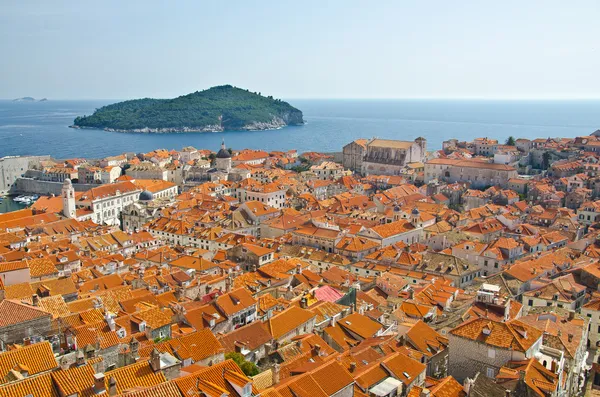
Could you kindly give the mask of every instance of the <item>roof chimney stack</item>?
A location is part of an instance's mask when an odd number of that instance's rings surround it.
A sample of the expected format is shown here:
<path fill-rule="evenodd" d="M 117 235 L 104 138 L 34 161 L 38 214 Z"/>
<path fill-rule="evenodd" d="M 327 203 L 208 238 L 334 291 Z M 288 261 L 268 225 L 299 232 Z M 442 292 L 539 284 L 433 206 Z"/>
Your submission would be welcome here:
<path fill-rule="evenodd" d="M 112 375 L 109 380 L 109 385 L 108 392 L 110 397 L 113 397 L 117 395 L 117 382 L 116 380 Z"/>
<path fill-rule="evenodd" d="M 97 373 L 95 374 L 94 375 L 94 385 L 93 389 L 96 394 L 101 394 L 105 392 L 106 391 L 105 382 L 105 377 L 104 373 Z"/>

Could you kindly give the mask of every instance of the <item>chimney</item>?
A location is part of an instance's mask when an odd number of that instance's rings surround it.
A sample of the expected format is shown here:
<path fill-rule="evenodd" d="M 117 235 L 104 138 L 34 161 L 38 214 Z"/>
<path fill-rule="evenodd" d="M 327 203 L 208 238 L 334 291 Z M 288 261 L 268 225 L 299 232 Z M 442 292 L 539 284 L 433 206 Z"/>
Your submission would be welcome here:
<path fill-rule="evenodd" d="M 279 383 L 280 379 L 280 364 L 278 363 L 276 363 L 273 368 L 272 372 L 273 376 L 273 385 L 277 385 Z"/>
<path fill-rule="evenodd" d="M 160 355 L 159 351 L 155 348 L 151 351 L 150 358 L 150 365 L 153 371 L 156 372 L 160 371 L 160 366 L 161 368 L 160 361 Z"/>
<path fill-rule="evenodd" d="M 32 297 L 32 305 L 37 307 L 38 305 L 39 307 L 39 296 L 37 294 L 33 294 Z"/>
<path fill-rule="evenodd" d="M 108 393 L 110 397 L 113 397 L 117 395 L 117 382 L 116 380 L 112 375 L 109 380 L 109 384 Z"/>
<path fill-rule="evenodd" d="M 356 371 L 357 366 L 356 362 L 351 362 L 349 367 L 349 371 L 352 373 Z"/>
<path fill-rule="evenodd" d="M 571 311 L 573 310 L 569 311 L 568 315 L 568 319 L 569 321 L 573 321 L 575 318 L 575 311 Z"/>
<path fill-rule="evenodd" d="M 509 389 L 505 390 L 505 397 L 510 397 L 511 395 L 511 390 L 507 390 Z"/>
<path fill-rule="evenodd" d="M 178 286 L 176 286 L 174 291 L 174 295 L 177 300 L 178 301 L 179 301 L 183 298 L 184 294 L 184 290 L 182 287 Z"/>
<path fill-rule="evenodd" d="M 23 342 L 24 346 L 28 346 L 31 345 L 31 338 L 29 337 L 25 337 L 23 340 Z"/>
<path fill-rule="evenodd" d="M 568 342 L 572 342 L 574 335 L 570 333 L 568 335 Z"/>
<path fill-rule="evenodd" d="M 94 374 L 94 385 L 93 389 L 96 394 L 101 394 L 105 392 L 105 378 L 104 373 L 99 372 L 101 373 L 98 373 Z"/>
<path fill-rule="evenodd" d="M 69 369 L 70 366 L 66 357 L 62 356 L 64 357 L 60 360 L 60 366 L 62 370 L 66 370 Z"/>
<path fill-rule="evenodd" d="M 319 344 L 315 344 L 313 347 L 313 351 L 316 356 L 320 356 L 321 350 L 321 346 Z"/>
<path fill-rule="evenodd" d="M 301 274 L 302 272 L 302 267 L 301 263 L 297 263 L 296 268 L 296 272 L 297 274 Z"/>
<path fill-rule="evenodd" d="M 300 307 L 303 309 L 307 309 L 308 305 L 307 302 L 307 298 L 304 296 L 303 296 L 300 301 Z"/>
<path fill-rule="evenodd" d="M 77 366 L 81 366 L 86 364 L 86 360 L 84 354 L 82 350 L 78 350 L 76 358 L 76 364 Z"/>
<path fill-rule="evenodd" d="M 236 341 L 234 344 L 234 348 L 236 353 L 241 353 L 242 350 L 244 345 L 242 344 L 244 343 L 238 342 Z"/>
<path fill-rule="evenodd" d="M 133 337 L 132 337 L 129 343 L 129 347 L 132 355 L 134 358 L 137 358 L 139 350 L 139 342 Z"/>
<path fill-rule="evenodd" d="M 116 329 L 116 324 L 111 314 L 107 311 L 105 315 L 105 318 L 108 326 L 110 330 L 114 332 Z"/>

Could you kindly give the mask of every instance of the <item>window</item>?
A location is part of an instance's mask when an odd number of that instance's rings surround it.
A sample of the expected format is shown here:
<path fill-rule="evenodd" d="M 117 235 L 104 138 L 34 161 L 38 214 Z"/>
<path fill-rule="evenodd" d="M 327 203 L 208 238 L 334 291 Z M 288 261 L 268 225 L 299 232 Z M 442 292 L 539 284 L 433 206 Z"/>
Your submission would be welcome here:
<path fill-rule="evenodd" d="M 488 351 L 488 357 L 494 359 L 495 357 L 495 349 L 491 348 L 489 348 Z"/>
<path fill-rule="evenodd" d="M 495 376 L 495 372 L 493 368 L 489 368 L 489 366 L 486 370 L 486 376 L 489 378 L 494 378 Z"/>

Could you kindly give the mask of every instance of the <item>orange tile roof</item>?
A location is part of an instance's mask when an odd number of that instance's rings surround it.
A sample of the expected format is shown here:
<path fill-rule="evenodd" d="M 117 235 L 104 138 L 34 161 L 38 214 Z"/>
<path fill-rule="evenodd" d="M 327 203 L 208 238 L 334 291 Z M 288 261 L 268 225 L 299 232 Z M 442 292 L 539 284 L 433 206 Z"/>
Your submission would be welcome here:
<path fill-rule="evenodd" d="M 21 323 L 40 319 L 46 317 L 50 319 L 51 315 L 40 307 L 36 307 L 31 305 L 25 304 L 15 300 L 7 300 L 7 299 L 0 302 L 0 328 L 11 326 Z"/>
<path fill-rule="evenodd" d="M 376 226 L 371 228 L 371 230 L 383 238 L 387 238 L 392 236 L 410 231 L 414 229 L 414 226 L 408 221 L 403 219 L 397 221 L 381 225 Z"/>
<path fill-rule="evenodd" d="M 354 252 L 361 252 L 370 250 L 378 248 L 379 244 L 371 240 L 364 238 L 353 236 L 346 236 L 341 239 L 336 246 L 336 249 Z"/>
<path fill-rule="evenodd" d="M 512 320 L 508 322 L 499 322 L 484 318 L 476 318 L 460 325 L 450 331 L 451 334 L 457 336 L 501 348 L 517 350 L 523 352 L 527 351 L 542 335 L 542 331 L 518 320 Z"/>
<path fill-rule="evenodd" d="M 306 323 L 317 316 L 309 311 L 296 306 L 290 306 L 289 308 L 274 316 L 268 320 L 268 328 L 273 338 L 277 339 L 285 335 L 305 323 Z"/>
<path fill-rule="evenodd" d="M 115 196 L 118 190 L 122 194 L 141 190 L 129 180 L 125 182 L 120 182 L 111 184 L 107 184 L 95 187 L 83 193 L 79 199 L 79 201 L 91 201 L 104 198 L 109 197 Z"/>
<path fill-rule="evenodd" d="M 53 351 L 49 342 L 43 342 L 22 347 L 0 353 L 0 384 L 6 383 L 5 377 L 7 373 L 18 365 L 26 367 L 29 376 L 52 370 L 58 367 Z"/>
<path fill-rule="evenodd" d="M 152 193 L 157 193 L 167 189 L 172 188 L 177 186 L 175 183 L 163 180 L 157 179 L 134 179 L 133 183 L 136 187 L 142 190 L 146 190 Z"/>
<path fill-rule="evenodd" d="M 216 303 L 218 307 L 222 310 L 225 315 L 230 316 L 243 310 L 246 310 L 255 305 L 257 302 L 249 291 L 246 288 L 242 287 L 233 290 L 230 292 L 222 295 L 217 298 Z"/>
<path fill-rule="evenodd" d="M 140 387 L 150 387 L 167 381 L 167 380 L 161 371 L 154 372 L 147 361 L 146 361 L 136 363 L 110 371 L 105 372 L 105 379 L 106 389 L 108 390 L 109 381 L 113 377 L 116 381 L 117 394 L 121 394 L 128 390 Z"/>
<path fill-rule="evenodd" d="M 188 351 L 193 361 L 196 362 L 207 358 L 222 352 L 224 350 L 221 344 L 209 328 L 205 328 L 188 335 L 183 336 L 177 339 L 172 341 L 171 345 L 176 346 L 180 345 Z"/>
<path fill-rule="evenodd" d="M 244 381 L 251 383 L 251 379 L 247 378 L 237 364 L 232 360 L 225 360 L 227 361 L 203 368 L 186 376 L 185 375 L 172 381 L 176 384 L 183 396 L 189 397 L 198 395 L 198 391 L 206 391 L 206 387 L 212 390 L 219 390 L 221 394 L 225 393 L 231 396 L 238 396 L 239 394 L 229 381 L 234 382 L 237 384 Z M 258 394 L 258 390 L 253 387 L 253 394 Z"/>
<path fill-rule="evenodd" d="M 125 397 L 181 397 L 181 393 L 174 382 L 165 382 L 167 383 L 162 383 L 139 390 L 132 391 L 127 393 Z"/>
<path fill-rule="evenodd" d="M 46 373 L 38 376 L 30 377 L 23 379 L 23 380 L 0 386 L 0 394 L 4 397 L 22 397 L 30 395 L 33 397 L 60 397 L 54 386 L 53 380 L 50 373 Z"/>
<path fill-rule="evenodd" d="M 338 325 L 346 330 L 351 332 L 359 336 L 364 339 L 372 337 L 376 335 L 383 327 L 382 325 L 375 321 L 365 316 L 358 313 L 353 313 L 341 319 L 337 322 Z"/>
<path fill-rule="evenodd" d="M 90 363 L 82 366 L 70 368 L 66 370 L 60 369 L 51 373 L 52 378 L 61 395 L 69 396 L 77 394 L 80 397 L 91 397 L 96 394 L 93 388 L 94 384 L 93 377 L 96 372 L 95 368 Z"/>

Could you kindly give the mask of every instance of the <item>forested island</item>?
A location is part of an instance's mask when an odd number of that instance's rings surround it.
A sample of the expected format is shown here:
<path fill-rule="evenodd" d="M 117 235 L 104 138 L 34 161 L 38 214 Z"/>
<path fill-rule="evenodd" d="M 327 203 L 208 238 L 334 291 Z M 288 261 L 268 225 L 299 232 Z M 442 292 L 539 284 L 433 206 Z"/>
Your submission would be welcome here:
<path fill-rule="evenodd" d="M 34 99 L 36 98 L 30 97 L 24 97 L 20 98 L 17 98 L 12 101 L 15 102 L 43 102 L 47 101 L 47 98 L 43 98 L 39 100 Z"/>
<path fill-rule="evenodd" d="M 74 121 L 73 128 L 91 128 L 122 132 L 168 133 L 173 132 L 200 132 L 238 130 L 261 130 L 278 128 L 289 125 L 299 125 L 304 123 L 302 112 L 284 101 L 228 85 L 223 85 L 171 99 L 154 99 L 148 98 L 124 101 L 99 108 L 90 116 L 77 117 Z"/>

